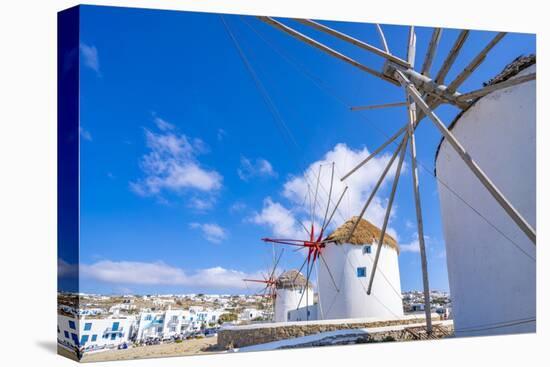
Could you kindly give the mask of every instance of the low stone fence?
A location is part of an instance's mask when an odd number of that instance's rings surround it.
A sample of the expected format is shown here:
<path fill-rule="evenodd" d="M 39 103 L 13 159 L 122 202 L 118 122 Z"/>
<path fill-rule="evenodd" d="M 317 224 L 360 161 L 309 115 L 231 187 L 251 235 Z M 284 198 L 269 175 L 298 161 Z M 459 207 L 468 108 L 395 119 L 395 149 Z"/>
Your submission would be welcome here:
<path fill-rule="evenodd" d="M 367 319 L 353 319 L 331 320 L 309 321 L 277 323 L 270 323 L 224 327 L 218 331 L 218 347 L 222 349 L 239 348 L 247 346 L 300 337 L 325 332 L 347 329 L 377 328 L 382 327 L 415 324 L 419 324 L 425 322 L 425 318 L 418 315 L 406 316 L 400 319 L 387 320 Z M 434 321 L 440 319 L 439 315 L 433 313 L 432 318 Z"/>

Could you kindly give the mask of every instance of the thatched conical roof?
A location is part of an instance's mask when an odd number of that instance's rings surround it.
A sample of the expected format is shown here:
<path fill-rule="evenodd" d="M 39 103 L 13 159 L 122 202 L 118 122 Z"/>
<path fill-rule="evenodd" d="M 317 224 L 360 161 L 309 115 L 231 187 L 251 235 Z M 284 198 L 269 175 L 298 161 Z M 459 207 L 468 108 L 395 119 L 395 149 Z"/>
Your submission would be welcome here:
<path fill-rule="evenodd" d="M 301 273 L 294 269 L 285 272 L 278 277 L 275 284 L 277 289 L 289 289 L 304 288 L 307 282 L 306 277 Z M 308 285 L 309 288 L 312 288 L 311 280 Z"/>
<path fill-rule="evenodd" d="M 354 245 L 359 245 L 376 244 L 378 241 L 382 231 L 377 227 L 365 219 L 361 219 L 351 238 L 347 240 L 349 233 L 353 227 L 354 224 L 358 219 L 360 217 L 354 216 L 338 228 L 327 237 L 326 240 L 336 244 L 342 244 L 346 243 Z M 394 249 L 399 253 L 399 248 L 397 242 L 393 237 L 386 233 L 384 237 L 383 244 L 387 245 Z"/>

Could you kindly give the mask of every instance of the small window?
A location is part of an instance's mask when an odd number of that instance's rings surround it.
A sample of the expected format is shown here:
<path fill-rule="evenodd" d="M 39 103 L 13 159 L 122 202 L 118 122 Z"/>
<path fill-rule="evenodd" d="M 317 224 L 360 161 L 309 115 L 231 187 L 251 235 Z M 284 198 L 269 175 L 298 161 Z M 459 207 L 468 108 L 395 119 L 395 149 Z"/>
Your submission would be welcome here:
<path fill-rule="evenodd" d="M 64 334 L 65 338 L 69 339 L 70 337 L 68 331 L 64 331 Z"/>
<path fill-rule="evenodd" d="M 366 277 L 366 267 L 358 267 L 357 270 L 357 277 L 361 278 L 362 277 Z"/>
<path fill-rule="evenodd" d="M 371 254 L 372 249 L 371 246 L 372 245 L 366 245 L 368 246 L 364 246 L 363 249 L 363 254 Z"/>
<path fill-rule="evenodd" d="M 71 336 L 73 341 L 75 345 L 78 345 L 79 344 L 79 340 L 77 335 L 75 333 L 71 333 Z"/>
<path fill-rule="evenodd" d="M 88 341 L 89 337 L 89 335 L 82 335 L 81 340 L 81 345 L 85 345 Z"/>
<path fill-rule="evenodd" d="M 112 331 L 118 331 L 119 326 L 119 322 L 113 322 L 112 327 Z"/>
<path fill-rule="evenodd" d="M 147 315 L 146 315 L 145 319 L 146 321 L 150 321 L 152 318 L 153 317 L 149 314 Z"/>
<path fill-rule="evenodd" d="M 118 334 L 114 333 L 112 334 L 111 335 L 111 340 L 115 340 L 117 336 L 117 335 Z"/>
<path fill-rule="evenodd" d="M 84 330 L 84 331 L 88 331 L 91 330 L 92 324 L 93 323 L 85 323 Z"/>
<path fill-rule="evenodd" d="M 93 342 L 97 341 L 97 334 L 93 334 L 95 335 L 92 335 L 91 340 Z"/>
<path fill-rule="evenodd" d="M 69 327 L 70 328 L 74 330 L 76 330 L 75 322 L 73 321 L 68 320 L 70 321 L 68 321 Z"/>

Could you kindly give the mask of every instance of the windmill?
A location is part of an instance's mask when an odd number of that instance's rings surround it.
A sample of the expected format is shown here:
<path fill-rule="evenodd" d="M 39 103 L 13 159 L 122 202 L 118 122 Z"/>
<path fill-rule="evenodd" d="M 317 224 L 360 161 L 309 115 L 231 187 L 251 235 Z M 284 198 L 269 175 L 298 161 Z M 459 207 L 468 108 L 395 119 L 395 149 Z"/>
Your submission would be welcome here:
<path fill-rule="evenodd" d="M 330 185 L 327 202 L 324 208 L 324 212 L 323 219 L 320 226 L 316 228 L 316 210 L 319 205 L 318 198 L 321 175 L 323 165 L 319 166 L 317 178 L 315 185 L 315 191 L 309 206 L 310 222 L 309 228 L 302 222 L 298 220 L 304 231 L 306 236 L 304 239 L 298 239 L 262 238 L 263 241 L 267 243 L 286 245 L 297 247 L 296 252 L 307 248 L 307 254 L 296 275 L 298 278 L 305 265 L 306 269 L 306 281 L 305 292 L 303 292 L 298 302 L 297 309 L 299 308 L 305 293 L 307 309 L 309 307 L 308 290 L 310 286 L 310 278 L 313 272 L 316 261 L 320 259 L 330 276 L 334 287 L 338 292 L 339 290 L 331 271 L 322 253 L 325 246 L 326 241 L 324 237 L 326 230 L 329 226 L 348 188 L 346 185 L 329 215 L 333 190 L 335 164 L 332 161 L 331 168 L 331 172 Z M 309 318 L 309 310 L 306 309 L 306 320 Z M 308 194 L 310 193 L 308 186 Z"/>
<path fill-rule="evenodd" d="M 293 19 L 298 23 L 341 40 L 385 59 L 382 70 L 376 70 L 318 41 L 271 17 L 261 16 L 260 20 L 317 49 L 373 76 L 403 89 L 406 101 L 393 102 L 379 105 L 351 107 L 353 111 L 368 110 L 401 106 L 407 106 L 407 122 L 385 142 L 354 168 L 340 179 L 343 181 L 366 164 L 371 159 L 391 144 L 396 144 L 397 147 L 360 213 L 359 218 L 351 229 L 348 238 L 352 236 L 375 194 L 395 160 L 399 157 L 398 162 L 379 240 L 373 268 L 371 272 L 367 293 L 372 292 L 372 286 L 376 273 L 381 246 L 384 239 L 401 170 L 408 146 L 410 156 L 417 229 L 421 260 L 427 333 L 431 333 L 432 329 L 429 286 L 423 222 L 417 165 L 415 131 L 422 120 L 427 117 L 435 126 L 483 186 L 531 242 L 536 247 L 536 233 L 534 229 L 504 195 L 434 111 L 440 105 L 447 104 L 465 110 L 479 98 L 495 91 L 537 79 L 535 72 L 486 86 L 480 89 L 461 94 L 458 89 L 482 63 L 490 52 L 505 36 L 506 32 L 500 32 L 491 40 L 485 46 L 450 83 L 445 84 L 446 77 L 469 36 L 470 30 L 461 30 L 452 47 L 434 78 L 431 77 L 431 68 L 442 34 L 442 28 L 434 28 L 423 63 L 419 70 L 415 69 L 416 53 L 416 35 L 414 27 L 410 26 L 406 60 L 391 54 L 381 25 L 375 25 L 383 47 L 379 48 L 315 21 L 304 19 Z M 324 244 L 321 236 L 315 237 L 313 225 L 308 240 L 279 240 L 271 242 L 308 247 L 308 266 L 310 261 L 310 255 L 315 259 L 320 256 Z M 325 228 L 321 227 L 320 235 Z"/>
<path fill-rule="evenodd" d="M 283 255 L 284 249 L 282 249 L 277 258 L 274 262 L 273 267 L 270 272 L 262 275 L 263 279 L 243 279 L 244 282 L 248 282 L 265 284 L 264 288 L 257 294 L 264 298 L 268 298 L 271 306 L 271 311 L 273 311 L 275 302 L 276 294 L 276 282 L 278 277 L 275 274 L 277 270 L 277 267 Z"/>

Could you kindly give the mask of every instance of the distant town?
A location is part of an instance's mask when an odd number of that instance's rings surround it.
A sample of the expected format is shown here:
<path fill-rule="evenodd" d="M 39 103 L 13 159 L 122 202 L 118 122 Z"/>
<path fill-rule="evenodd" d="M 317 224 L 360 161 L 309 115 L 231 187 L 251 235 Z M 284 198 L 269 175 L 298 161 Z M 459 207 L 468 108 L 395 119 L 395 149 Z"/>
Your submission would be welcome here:
<path fill-rule="evenodd" d="M 215 345 L 218 329 L 228 325 L 248 325 L 273 322 L 273 301 L 264 295 L 197 294 L 118 295 L 58 293 L 58 342 L 61 347 L 73 352 L 92 354 L 96 352 L 162 344 L 193 342 L 201 347 L 196 352 L 204 352 Z M 419 291 L 402 292 L 404 312 L 408 314 L 423 313 L 424 309 L 423 293 Z M 432 311 L 448 319 L 451 309 L 451 300 L 448 292 L 431 291 L 431 299 Z M 202 340 L 198 345 L 196 340 Z"/>

